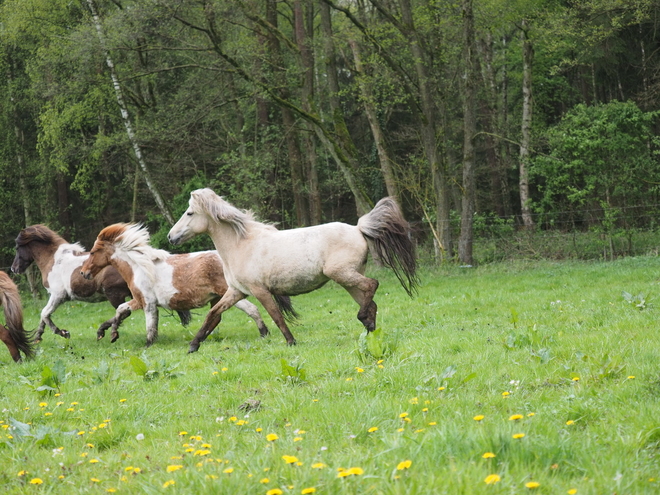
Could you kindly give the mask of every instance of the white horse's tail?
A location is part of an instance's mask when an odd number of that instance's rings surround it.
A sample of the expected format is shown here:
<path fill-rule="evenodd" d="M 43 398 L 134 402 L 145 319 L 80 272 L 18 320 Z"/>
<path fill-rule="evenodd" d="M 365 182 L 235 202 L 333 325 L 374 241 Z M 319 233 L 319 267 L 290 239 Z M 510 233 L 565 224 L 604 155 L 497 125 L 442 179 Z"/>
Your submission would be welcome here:
<path fill-rule="evenodd" d="M 371 211 L 359 219 L 357 226 L 361 233 L 374 244 L 375 253 L 384 265 L 392 269 L 397 278 L 410 297 L 414 295 L 419 284 L 419 279 L 416 273 L 416 260 L 415 247 L 412 241 L 410 227 L 408 223 L 404 218 L 398 205 L 392 197 L 385 197 L 379 201 Z"/>

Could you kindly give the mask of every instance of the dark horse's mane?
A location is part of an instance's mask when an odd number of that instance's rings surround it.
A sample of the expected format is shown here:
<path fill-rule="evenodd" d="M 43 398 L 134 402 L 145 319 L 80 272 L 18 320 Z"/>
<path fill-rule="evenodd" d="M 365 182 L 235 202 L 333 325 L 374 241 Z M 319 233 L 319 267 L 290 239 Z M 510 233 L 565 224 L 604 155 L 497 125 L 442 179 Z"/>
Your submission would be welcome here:
<path fill-rule="evenodd" d="M 21 230 L 15 241 L 17 246 L 23 246 L 35 241 L 50 244 L 61 245 L 68 242 L 59 235 L 46 226 L 41 224 L 37 224 Z"/>

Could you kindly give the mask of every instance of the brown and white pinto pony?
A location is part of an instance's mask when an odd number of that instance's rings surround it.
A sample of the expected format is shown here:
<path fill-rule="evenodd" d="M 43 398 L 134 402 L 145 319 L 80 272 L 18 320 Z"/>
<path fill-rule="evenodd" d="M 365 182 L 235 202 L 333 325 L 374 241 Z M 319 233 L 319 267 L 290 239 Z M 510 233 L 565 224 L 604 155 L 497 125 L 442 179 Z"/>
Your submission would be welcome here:
<path fill-rule="evenodd" d="M 0 323 L 0 339 L 7 347 L 14 361 L 17 362 L 21 361 L 21 351 L 27 359 L 33 357 L 32 339 L 30 333 L 25 330 L 23 326 L 23 313 L 19 293 L 15 284 L 4 271 L 0 271 L 0 304 L 4 309 L 6 323 L 6 327 Z"/>
<path fill-rule="evenodd" d="M 256 221 L 251 212 L 238 209 L 216 194 L 209 188 L 192 191 L 188 209 L 170 231 L 168 237 L 171 243 L 177 245 L 198 234 L 208 232 L 225 265 L 225 273 L 229 288 L 221 300 L 210 310 L 206 321 L 190 344 L 189 352 L 195 352 L 225 311 L 248 295 L 252 295 L 259 300 L 283 333 L 289 345 L 294 345 L 295 341 L 282 314 L 273 302 L 271 296 L 291 296 L 316 290 L 332 279 L 346 289 L 360 307 L 357 317 L 369 332 L 376 328 L 377 307 L 373 299 L 379 284 L 377 280 L 364 276 L 369 241 L 383 264 L 393 270 L 399 281 L 411 297 L 418 284 L 414 245 L 411 240 L 409 224 L 405 220 L 395 200 L 389 197 L 381 199 L 370 212 L 360 217 L 356 226 L 336 222 L 303 228 L 284 230 Z"/>
<path fill-rule="evenodd" d="M 133 299 L 119 306 L 114 318 L 103 324 L 99 330 L 99 339 L 104 335 L 105 328 L 112 327 L 112 343 L 118 338 L 117 328 L 125 318 L 138 309 L 144 309 L 147 329 L 147 346 L 153 345 L 158 333 L 158 307 L 176 310 L 188 310 L 201 307 L 210 302 L 215 303 L 223 296 L 227 289 L 222 261 L 216 251 L 206 251 L 187 254 L 172 254 L 149 245 L 149 232 L 139 224 L 128 224 L 120 223 L 104 228 L 99 234 L 87 259 L 81 269 L 81 275 L 88 279 L 92 278 L 101 270 L 109 265 L 114 266 L 130 286 Z M 269 333 L 256 306 L 246 300 L 236 306 L 255 321 L 262 337 Z"/>
<path fill-rule="evenodd" d="M 20 231 L 16 239 L 16 253 L 11 269 L 13 273 L 22 274 L 34 261 L 40 270 L 43 284 L 50 296 L 48 302 L 42 311 L 39 325 L 35 335 L 35 342 L 41 340 L 46 324 L 58 335 L 69 339 L 69 332 L 56 326 L 50 317 L 59 305 L 68 300 L 79 300 L 93 302 L 108 300 L 116 308 L 130 296 L 130 291 L 126 283 L 115 269 L 111 267 L 105 270 L 93 281 L 85 280 L 80 274 L 80 269 L 88 254 L 79 243 L 71 244 L 46 226 L 38 224 L 30 226 Z"/>

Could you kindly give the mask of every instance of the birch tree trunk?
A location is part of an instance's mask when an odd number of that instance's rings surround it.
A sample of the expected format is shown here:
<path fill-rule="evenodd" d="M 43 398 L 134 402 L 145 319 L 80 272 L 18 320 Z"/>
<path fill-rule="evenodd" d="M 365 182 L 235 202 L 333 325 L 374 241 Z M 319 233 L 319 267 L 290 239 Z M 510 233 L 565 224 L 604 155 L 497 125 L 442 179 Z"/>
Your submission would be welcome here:
<path fill-rule="evenodd" d="M 475 210 L 475 152 L 474 137 L 476 133 L 476 81 L 475 58 L 474 27 L 473 7 L 472 0 L 464 0 L 462 8 L 463 12 L 463 34 L 465 67 L 464 84 L 464 134 L 463 157 L 463 176 L 461 222 L 461 230 L 458 249 L 459 260 L 462 264 L 473 265 L 473 222 Z"/>
<path fill-rule="evenodd" d="M 106 45 L 101 23 L 94 1 L 95 0 L 87 0 L 99 41 L 105 56 L 107 65 L 110 72 L 116 97 L 128 138 L 133 148 L 137 160 L 148 188 L 153 196 L 155 201 L 161 212 L 170 225 L 174 225 L 174 220 L 171 213 L 167 207 L 151 177 L 146 165 L 140 146 L 134 131 L 133 127 L 124 98 L 122 89 L 119 83 L 114 64 Z"/>
<path fill-rule="evenodd" d="M 532 71 L 533 49 L 532 43 L 529 37 L 529 27 L 526 19 L 523 19 L 521 26 L 521 36 L 523 47 L 523 82 L 522 86 L 523 100 L 520 153 L 519 158 L 519 191 L 523 224 L 526 229 L 532 229 L 534 226 L 530 205 L 529 188 L 529 168 L 531 135 L 532 115 Z"/>

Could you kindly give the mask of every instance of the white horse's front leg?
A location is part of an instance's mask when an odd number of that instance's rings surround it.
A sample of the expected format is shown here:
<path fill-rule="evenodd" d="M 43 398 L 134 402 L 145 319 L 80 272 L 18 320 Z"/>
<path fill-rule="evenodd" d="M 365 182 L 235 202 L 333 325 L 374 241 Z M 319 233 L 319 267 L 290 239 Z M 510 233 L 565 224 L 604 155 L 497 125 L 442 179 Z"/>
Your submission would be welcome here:
<path fill-rule="evenodd" d="M 50 316 L 61 303 L 66 300 L 66 297 L 58 296 L 52 293 L 46 305 L 41 311 L 40 322 L 37 332 L 35 335 L 35 341 L 39 342 L 42 338 L 46 324 L 48 324 L 55 334 L 59 335 L 65 338 L 69 338 L 70 336 L 69 332 L 58 328 L 51 319 Z"/>
<path fill-rule="evenodd" d="M 145 312 L 146 325 L 147 333 L 147 347 L 151 346 L 155 341 L 158 335 L 158 318 L 159 320 L 158 306 L 154 303 L 147 303 L 146 307 L 144 308 Z"/>
<path fill-rule="evenodd" d="M 252 303 L 246 299 L 242 299 L 234 305 L 238 309 L 239 309 L 245 313 L 254 320 L 258 327 L 261 336 L 264 337 L 268 335 L 269 331 L 263 320 L 257 307 Z"/>

